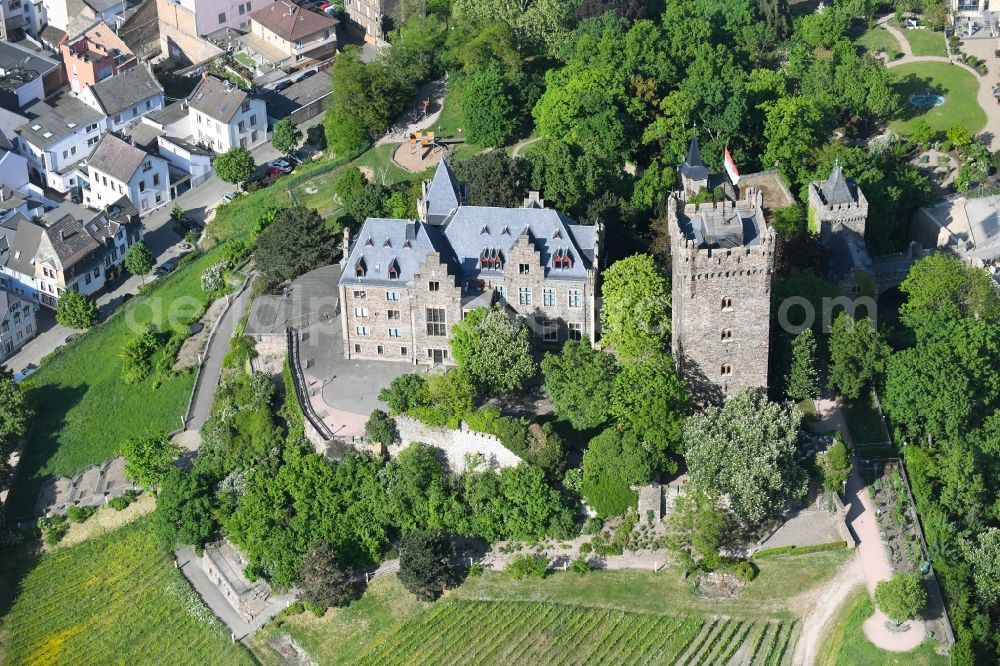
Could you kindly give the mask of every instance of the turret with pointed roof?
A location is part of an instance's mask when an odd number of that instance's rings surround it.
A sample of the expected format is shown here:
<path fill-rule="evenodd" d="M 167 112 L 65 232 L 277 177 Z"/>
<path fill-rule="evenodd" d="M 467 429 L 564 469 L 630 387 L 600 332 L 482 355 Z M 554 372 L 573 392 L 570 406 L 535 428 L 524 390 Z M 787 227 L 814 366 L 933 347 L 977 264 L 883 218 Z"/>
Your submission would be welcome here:
<path fill-rule="evenodd" d="M 687 193 L 696 193 L 708 187 L 709 172 L 700 155 L 700 149 L 697 137 L 693 137 L 689 145 L 684 162 L 678 168 L 683 189 Z"/>
<path fill-rule="evenodd" d="M 869 204 L 860 188 L 846 178 L 838 159 L 828 179 L 810 183 L 808 192 L 809 204 L 809 230 L 818 234 L 822 243 L 831 252 L 827 276 L 849 292 L 859 289 L 856 278 L 856 272 L 868 273 L 871 269 L 871 262 L 864 240 Z"/>
<path fill-rule="evenodd" d="M 418 205 L 419 213 L 422 220 L 433 225 L 442 225 L 448 218 L 461 204 L 462 187 L 454 177 L 445 160 L 442 157 L 431 180 L 423 182 L 421 199 Z"/>

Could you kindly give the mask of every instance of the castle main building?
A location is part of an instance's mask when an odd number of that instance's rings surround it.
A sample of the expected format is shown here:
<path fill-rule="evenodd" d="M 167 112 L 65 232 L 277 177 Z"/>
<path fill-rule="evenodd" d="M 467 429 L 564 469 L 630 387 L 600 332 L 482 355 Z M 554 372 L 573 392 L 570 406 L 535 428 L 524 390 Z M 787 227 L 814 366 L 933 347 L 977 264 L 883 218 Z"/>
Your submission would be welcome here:
<path fill-rule="evenodd" d="M 766 220 L 764 202 L 768 196 L 774 209 L 793 203 L 792 196 L 777 173 L 769 172 L 742 177 L 739 196 L 723 177 L 713 177 L 702 162 L 697 142 L 693 139 L 685 161 L 678 169 L 683 189 L 668 196 L 667 210 L 671 239 L 672 275 L 672 351 L 680 374 L 688 383 L 693 395 L 701 402 L 716 402 L 746 387 L 767 387 L 770 339 L 771 283 L 774 270 L 775 232 Z M 713 180 L 725 185 L 729 195 L 714 203 L 689 204 L 687 199 L 713 185 Z"/>
<path fill-rule="evenodd" d="M 432 180 L 425 182 L 416 220 L 368 219 L 352 242 L 345 238 L 344 267 L 340 283 L 345 358 L 390 360 L 426 364 L 451 364 L 449 342 L 452 325 L 473 309 L 502 303 L 510 313 L 524 317 L 540 344 L 555 344 L 567 339 L 595 341 L 597 312 L 595 290 L 601 258 L 602 226 L 578 225 L 558 211 L 545 207 L 544 201 L 533 191 L 519 209 L 465 205 L 465 188 L 455 180 L 443 159 Z"/>

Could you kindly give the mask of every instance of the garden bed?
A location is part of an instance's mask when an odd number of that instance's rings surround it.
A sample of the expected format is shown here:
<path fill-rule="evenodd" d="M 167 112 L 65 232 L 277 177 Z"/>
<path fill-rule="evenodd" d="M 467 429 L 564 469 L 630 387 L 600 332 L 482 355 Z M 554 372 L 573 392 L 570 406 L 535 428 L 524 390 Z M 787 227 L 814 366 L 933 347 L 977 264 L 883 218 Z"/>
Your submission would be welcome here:
<path fill-rule="evenodd" d="M 929 567 L 921 547 L 919 529 L 915 510 L 910 501 L 898 462 L 866 463 L 861 467 L 862 475 L 868 483 L 868 490 L 876 514 L 879 530 L 890 564 L 895 571 L 924 575 Z"/>

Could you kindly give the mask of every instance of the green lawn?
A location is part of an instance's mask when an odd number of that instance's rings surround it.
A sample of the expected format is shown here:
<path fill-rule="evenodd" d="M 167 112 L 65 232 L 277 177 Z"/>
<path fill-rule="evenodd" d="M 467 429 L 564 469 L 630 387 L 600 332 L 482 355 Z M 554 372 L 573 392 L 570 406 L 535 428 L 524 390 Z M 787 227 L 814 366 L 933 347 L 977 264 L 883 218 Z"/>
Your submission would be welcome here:
<path fill-rule="evenodd" d="M 910 45 L 913 55 L 918 56 L 936 56 L 947 57 L 947 51 L 943 32 L 938 32 L 927 29 L 908 29 L 902 31 Z"/>
<path fill-rule="evenodd" d="M 976 101 L 980 82 L 976 76 L 963 68 L 943 62 L 918 62 L 893 67 L 889 71 L 895 80 L 895 89 L 901 96 L 902 110 L 897 119 L 890 123 L 890 129 L 904 135 L 911 133 L 914 122 L 919 118 L 924 118 L 934 130 L 943 131 L 954 124 L 961 124 L 974 134 L 980 131 L 986 123 L 986 114 Z M 946 103 L 923 111 L 909 104 L 910 95 L 922 93 L 929 89 L 944 96 Z"/>
<path fill-rule="evenodd" d="M 251 72 L 256 71 L 257 64 L 249 55 L 242 51 L 237 53 L 232 57 L 236 60 L 251 70 Z"/>
<path fill-rule="evenodd" d="M 854 592 L 847 600 L 840 616 L 826 629 L 824 641 L 821 645 L 816 666 L 853 666 L 859 664 L 878 664 L 886 666 L 943 666 L 949 663 L 948 657 L 942 656 L 934 652 L 935 642 L 928 638 L 918 649 L 905 653 L 893 653 L 878 649 L 863 635 L 862 624 L 873 612 L 873 604 L 866 590 L 862 588 Z"/>
<path fill-rule="evenodd" d="M 160 279 L 141 296 L 133 299 L 110 319 L 45 361 L 25 385 L 36 413 L 22 460 L 18 467 L 10 499 L 8 515 L 15 518 L 31 517 L 40 487 L 45 480 L 55 475 L 73 475 L 87 465 L 101 462 L 116 455 L 117 448 L 125 439 L 161 431 L 179 430 L 194 382 L 193 371 L 167 376 L 154 370 L 146 381 L 133 385 L 122 384 L 119 355 L 124 343 L 132 337 L 135 325 L 152 323 L 162 330 L 172 321 L 202 314 L 209 300 L 200 285 L 201 271 L 216 260 L 216 253 L 209 253 Z"/>
<path fill-rule="evenodd" d="M 515 581 L 503 574 L 491 573 L 471 578 L 434 604 L 418 602 L 390 575 L 370 583 L 363 597 L 346 608 L 329 610 L 322 619 L 306 613 L 278 618 L 255 637 L 252 646 L 256 656 L 265 664 L 278 663 L 266 642 L 287 633 L 320 663 L 399 663 L 398 650 L 410 640 L 407 654 L 422 655 L 414 663 L 461 663 L 467 660 L 469 645 L 483 646 L 486 663 L 554 663 L 559 660 L 534 651 L 540 645 L 549 646 L 556 654 L 582 649 L 565 638 L 567 624 L 588 625 L 587 636 L 608 638 L 604 647 L 630 645 L 618 632 L 630 627 L 638 633 L 656 626 L 679 628 L 686 619 L 696 624 L 704 645 L 719 652 L 701 653 L 700 661 L 722 658 L 724 649 L 760 645 L 760 650 L 792 648 L 797 637 L 794 627 L 799 616 L 788 600 L 804 590 L 816 588 L 834 575 L 853 553 L 845 550 L 760 561 L 760 575 L 737 600 L 709 600 L 696 596 L 674 568 L 656 573 L 640 571 L 594 571 L 582 577 L 571 573 L 555 573 L 543 580 Z M 489 630 L 493 617 L 521 618 L 508 629 L 508 639 L 498 640 Z M 505 652 L 507 645 L 524 646 L 526 654 L 512 656 Z M 527 625 L 528 620 L 549 623 L 544 630 Z M 425 635 L 427 625 L 434 627 L 432 636 Z M 609 654 L 607 663 L 622 663 Z M 711 618 L 727 617 L 716 626 Z M 588 641 L 586 649 L 599 649 Z M 591 653 L 595 661 L 606 657 Z M 467 619 L 455 625 L 458 616 Z M 689 635 L 685 647 L 695 639 Z"/>
<path fill-rule="evenodd" d="M 877 409 L 874 403 L 874 397 L 869 393 L 856 400 L 845 400 L 843 408 L 845 418 L 853 440 L 858 455 L 872 457 L 897 456 L 898 452 L 893 447 L 889 446 Z"/>
<path fill-rule="evenodd" d="M 892 51 L 901 52 L 901 47 L 898 41 L 893 35 L 883 28 L 874 28 L 866 31 L 854 40 L 854 43 L 868 52 L 884 51 L 888 53 Z"/>
<path fill-rule="evenodd" d="M 147 518 L 74 547 L 43 556 L 37 563 L 26 557 L 16 565 L 7 560 L 3 573 L 9 582 L 20 577 L 14 600 L 2 622 L 0 662 L 14 664 L 253 664 L 252 658 L 240 644 L 233 645 L 226 629 L 214 618 L 173 565 L 172 556 L 157 543 Z M 10 571 L 19 565 L 22 571 Z"/>

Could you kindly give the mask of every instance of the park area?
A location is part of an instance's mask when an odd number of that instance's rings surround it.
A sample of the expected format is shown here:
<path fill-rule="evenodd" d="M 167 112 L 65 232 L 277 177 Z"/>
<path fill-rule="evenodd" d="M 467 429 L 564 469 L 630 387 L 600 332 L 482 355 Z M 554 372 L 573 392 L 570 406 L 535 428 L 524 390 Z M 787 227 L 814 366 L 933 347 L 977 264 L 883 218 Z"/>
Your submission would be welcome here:
<path fill-rule="evenodd" d="M 901 53 L 901 48 L 899 42 L 893 35 L 883 28 L 876 27 L 865 31 L 859 36 L 855 38 L 854 43 L 867 52 L 874 53 L 881 51 L 890 54 L 897 54 Z"/>
<path fill-rule="evenodd" d="M 987 115 L 976 100 L 980 82 L 975 75 L 962 67 L 944 62 L 918 62 L 899 65 L 888 70 L 895 81 L 895 89 L 901 97 L 902 110 L 897 118 L 890 123 L 890 130 L 905 135 L 910 135 L 917 120 L 924 119 L 933 130 L 942 132 L 954 124 L 964 125 L 973 135 L 977 133 L 986 125 Z M 929 91 L 945 98 L 943 104 L 926 108 L 911 104 L 910 97 L 923 95 Z"/>
<path fill-rule="evenodd" d="M 18 593 L 0 626 L 0 662 L 14 664 L 253 664 L 253 660 L 242 645 L 235 644 L 173 565 L 171 554 L 160 546 L 150 528 L 149 519 L 141 519 L 130 526 L 41 557 L 5 558 L 0 575 Z"/>
<path fill-rule="evenodd" d="M 551 574 L 546 579 L 514 580 L 506 574 L 489 572 L 469 579 L 434 604 L 417 602 L 392 575 L 373 580 L 361 599 L 342 609 L 331 609 L 320 619 L 309 613 L 280 616 L 252 639 L 253 654 L 265 664 L 281 663 L 271 646 L 290 638 L 318 663 L 487 663 L 596 663 L 791 664 L 805 611 L 817 601 L 816 592 L 854 553 L 841 550 L 761 560 L 759 577 L 733 599 L 702 598 L 674 567 L 656 573 L 634 570 L 594 571 L 582 576 L 568 571 Z"/>
<path fill-rule="evenodd" d="M 935 31 L 928 29 L 916 29 L 907 29 L 902 31 L 909 44 L 914 56 L 930 56 L 947 57 L 947 50 L 943 32 Z"/>

